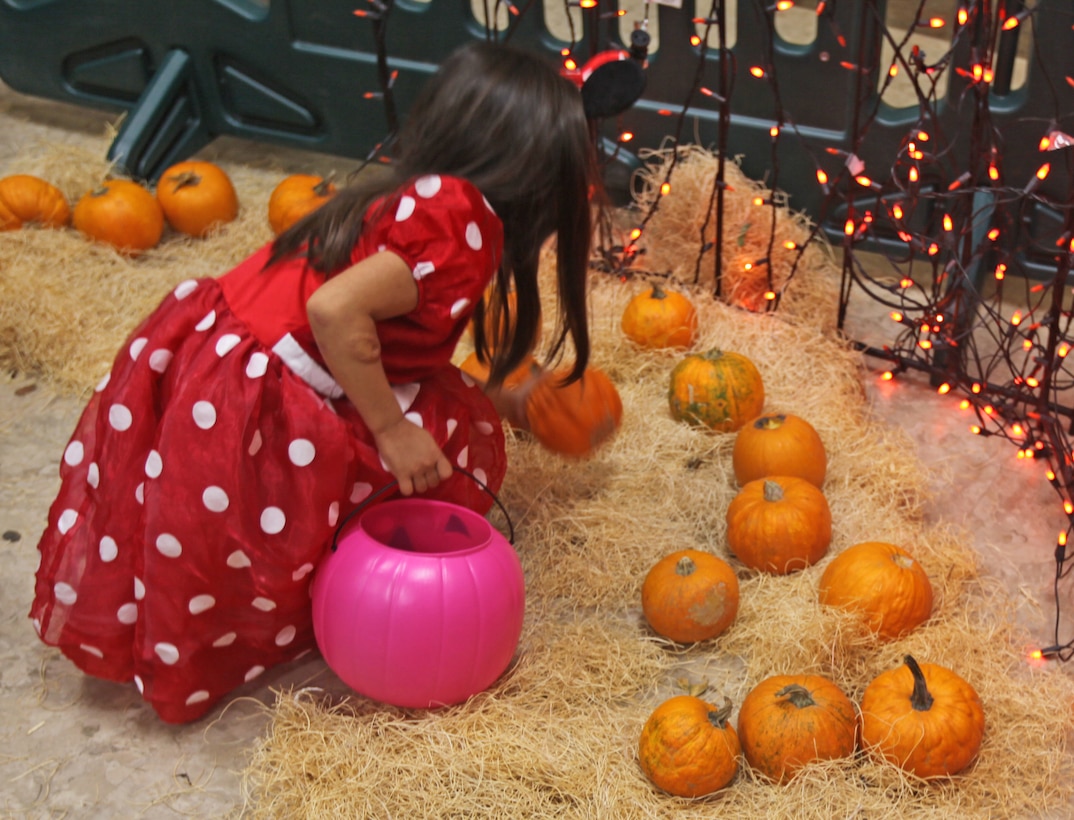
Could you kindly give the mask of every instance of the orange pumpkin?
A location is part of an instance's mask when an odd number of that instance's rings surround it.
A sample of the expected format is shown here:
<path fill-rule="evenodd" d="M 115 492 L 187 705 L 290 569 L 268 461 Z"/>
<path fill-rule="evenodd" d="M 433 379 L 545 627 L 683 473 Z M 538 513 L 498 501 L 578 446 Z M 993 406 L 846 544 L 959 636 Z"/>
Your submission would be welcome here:
<path fill-rule="evenodd" d="M 636 295 L 628 302 L 621 319 L 621 327 L 625 335 L 638 345 L 647 348 L 686 348 L 692 346 L 696 338 L 698 325 L 698 317 L 693 303 L 681 293 L 665 290 L 655 283 L 651 288 Z"/>
<path fill-rule="evenodd" d="M 933 590 L 925 570 L 907 551 L 898 546 L 883 542 L 863 542 L 848 548 L 834 558 L 825 569 L 819 582 L 818 595 L 822 604 L 860 613 L 870 628 L 882 638 L 892 639 L 909 632 L 930 617 L 933 604 Z"/>
<path fill-rule="evenodd" d="M 654 564 L 647 574 L 642 587 L 642 607 L 645 618 L 656 633 L 679 643 L 690 643 L 714 638 L 724 632 L 736 617 L 739 605 L 739 583 L 733 569 L 718 556 L 697 550 L 688 549 L 671 553 Z"/>
<path fill-rule="evenodd" d="M 109 244 L 122 253 L 135 256 L 157 245 L 164 231 L 164 214 L 156 197 L 140 184 L 125 178 L 106 181 L 80 198 L 73 211 L 72 220 L 74 227 L 92 239 Z"/>
<path fill-rule="evenodd" d="M 970 684 L 950 669 L 938 665 L 918 662 L 907 654 L 903 666 L 881 673 L 866 688 L 861 698 L 862 745 L 868 752 L 922 778 L 943 777 L 956 774 L 966 768 L 978 754 L 985 731 L 984 710 L 978 694 Z"/>
<path fill-rule="evenodd" d="M 738 732 L 744 755 L 750 766 L 771 780 L 781 783 L 788 781 L 803 767 L 811 762 L 843 758 L 853 755 L 857 744 L 858 716 L 854 705 L 835 683 L 820 675 L 804 674 L 800 675 L 776 675 L 762 681 L 750 691 L 741 704 L 738 720 Z"/>
<path fill-rule="evenodd" d="M 587 457 L 613 436 L 620 426 L 622 417 L 622 403 L 618 391 L 605 373 L 593 366 L 585 370 L 581 379 L 566 385 L 561 383 L 565 373 L 557 371 L 546 371 L 533 388 L 526 401 L 526 417 L 531 432 L 544 447 L 560 454 L 575 457 Z"/>
<path fill-rule="evenodd" d="M 286 177 L 276 186 L 270 196 L 268 207 L 268 215 L 270 226 L 277 236 L 300 219 L 323 205 L 337 192 L 336 186 L 326 177 L 304 174 L 294 174 Z"/>
<path fill-rule="evenodd" d="M 754 569 L 777 574 L 788 574 L 813 564 L 827 553 L 832 533 L 832 518 L 826 498 L 818 488 L 804 479 L 792 476 L 775 476 L 748 482 L 732 500 L 726 512 L 728 546 L 745 565 Z"/>
<path fill-rule="evenodd" d="M 641 732 L 639 742 L 639 761 L 643 772 L 655 786 L 671 794 L 684 797 L 698 797 L 717 791 L 731 782 L 738 770 L 741 749 L 736 731 L 729 721 L 732 705 L 728 699 L 721 709 L 693 695 L 679 695 L 664 702 L 651 713 Z"/>
<path fill-rule="evenodd" d="M 509 388 L 517 388 L 534 374 L 534 368 L 540 368 L 533 356 L 529 356 L 513 371 L 505 378 L 504 385 Z M 487 383 L 490 372 L 489 366 L 479 361 L 475 352 L 471 352 L 459 366 L 462 371 L 483 385 Z"/>
<path fill-rule="evenodd" d="M 761 375 L 751 360 L 741 354 L 714 349 L 705 353 L 688 355 L 676 365 L 671 374 L 668 396 L 672 416 L 678 420 L 724 432 L 734 431 L 762 412 L 765 396 Z"/>
<path fill-rule="evenodd" d="M 169 224 L 179 232 L 196 237 L 204 237 L 216 227 L 233 221 L 237 216 L 239 208 L 238 198 L 230 178 L 223 169 L 211 162 L 192 160 L 174 164 L 165 171 L 157 183 L 156 194 Z"/>
<path fill-rule="evenodd" d="M 17 174 L 0 179 L 0 231 L 19 229 L 27 223 L 38 223 L 45 226 L 57 228 L 65 226 L 70 218 L 70 210 L 67 200 L 61 191 L 50 183 L 33 175 Z"/>
<path fill-rule="evenodd" d="M 732 453 L 733 470 L 737 481 L 740 485 L 771 475 L 786 475 L 802 477 L 818 487 L 822 486 L 826 475 L 827 459 L 825 448 L 817 432 L 807 421 L 793 414 L 773 413 L 760 416 L 742 427 L 737 433 Z"/>

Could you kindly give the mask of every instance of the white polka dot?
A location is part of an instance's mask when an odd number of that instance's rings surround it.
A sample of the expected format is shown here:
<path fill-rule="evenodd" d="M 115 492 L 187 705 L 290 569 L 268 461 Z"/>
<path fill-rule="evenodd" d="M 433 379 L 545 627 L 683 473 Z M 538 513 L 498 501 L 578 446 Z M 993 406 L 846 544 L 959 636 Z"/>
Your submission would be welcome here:
<path fill-rule="evenodd" d="M 216 341 L 215 351 L 218 356 L 223 357 L 238 345 L 241 340 L 239 336 L 235 334 L 225 334 Z"/>
<path fill-rule="evenodd" d="M 335 501 L 330 504 L 328 514 L 328 525 L 334 527 L 338 522 L 340 507 L 339 502 Z"/>
<path fill-rule="evenodd" d="M 145 466 L 145 473 L 148 478 L 157 478 L 161 475 L 163 467 L 162 457 L 159 452 L 155 450 L 151 450 L 147 458 Z"/>
<path fill-rule="evenodd" d="M 275 637 L 275 642 L 277 646 L 285 646 L 293 642 L 297 632 L 296 626 L 288 625 L 281 630 Z"/>
<path fill-rule="evenodd" d="M 251 681 L 261 675 L 265 671 L 265 667 L 257 665 L 247 671 L 243 679 L 247 682 Z"/>
<path fill-rule="evenodd" d="M 420 280 L 427 276 L 435 271 L 435 266 L 433 262 L 429 261 L 420 261 L 413 266 L 412 274 L 415 280 Z"/>
<path fill-rule="evenodd" d="M 95 392 L 99 392 L 103 391 L 110 381 L 111 372 L 109 372 L 99 381 L 95 387 Z"/>
<path fill-rule="evenodd" d="M 134 596 L 136 600 L 143 600 L 145 596 L 146 590 L 145 586 L 141 579 L 136 576 L 133 579 L 133 584 Z"/>
<path fill-rule="evenodd" d="M 408 411 L 414 402 L 420 390 L 420 385 L 414 382 L 392 386 L 392 391 L 401 410 L 404 413 Z"/>
<path fill-rule="evenodd" d="M 189 706 L 207 701 L 210 697 L 210 693 L 205 690 L 199 690 L 194 692 L 186 699 L 185 704 Z"/>
<path fill-rule="evenodd" d="M 476 383 L 474 379 L 464 372 L 460 371 L 461 378 L 466 386 L 471 388 L 475 386 Z"/>
<path fill-rule="evenodd" d="M 173 353 L 168 349 L 158 348 L 151 353 L 149 359 L 149 368 L 158 373 L 163 373 L 169 364 L 173 357 Z"/>
<path fill-rule="evenodd" d="M 209 430 L 214 426 L 217 420 L 217 413 L 215 407 L 210 401 L 200 400 L 194 403 L 192 410 L 192 416 L 195 423 L 201 430 Z"/>
<path fill-rule="evenodd" d="M 173 292 L 178 301 L 184 299 L 197 288 L 198 284 L 197 280 L 185 280 L 178 285 Z"/>
<path fill-rule="evenodd" d="M 140 694 L 144 694 L 144 684 L 142 680 L 139 675 L 134 675 L 133 680 Z"/>
<path fill-rule="evenodd" d="M 132 412 L 125 406 L 121 404 L 113 404 L 109 409 L 108 417 L 110 426 L 117 431 L 125 431 L 129 429 L 133 420 Z"/>
<path fill-rule="evenodd" d="M 195 330 L 200 331 L 205 331 L 213 327 L 216 321 L 216 314 L 215 310 L 210 310 L 195 326 Z"/>
<path fill-rule="evenodd" d="M 59 582 L 54 585 L 53 591 L 57 600 L 61 603 L 69 606 L 74 604 L 77 600 L 78 596 L 76 591 L 71 585 L 64 582 Z"/>
<path fill-rule="evenodd" d="M 458 318 L 472 302 L 467 298 L 460 298 L 454 302 L 450 309 L 450 314 L 452 318 Z"/>
<path fill-rule="evenodd" d="M 38 636 L 41 636 L 42 632 L 41 621 L 37 618 L 32 618 L 32 624 L 34 629 Z"/>
<path fill-rule="evenodd" d="M 286 517 L 283 511 L 279 507 L 270 506 L 263 510 L 260 517 L 260 526 L 263 532 L 270 535 L 277 534 L 282 531 L 286 523 Z"/>
<path fill-rule="evenodd" d="M 155 644 L 154 649 L 155 654 L 159 657 L 161 661 L 168 665 L 173 665 L 178 662 L 180 656 L 178 648 L 173 644 L 163 642 Z"/>
<path fill-rule="evenodd" d="M 298 582 L 308 575 L 314 568 L 314 564 L 310 563 L 306 563 L 293 572 L 292 577 L 293 581 Z"/>
<path fill-rule="evenodd" d="M 449 418 L 446 423 L 446 430 L 447 436 L 449 439 L 457 428 L 458 424 L 457 420 L 453 418 Z"/>
<path fill-rule="evenodd" d="M 133 602 L 122 605 L 117 612 L 117 620 L 124 625 L 130 625 L 136 623 L 138 615 L 137 605 Z"/>
<path fill-rule="evenodd" d="M 274 610 L 277 606 L 275 602 L 270 599 L 258 596 L 251 603 L 253 607 L 262 611 L 267 612 Z"/>
<path fill-rule="evenodd" d="M 182 552 L 182 547 L 180 542 L 173 534 L 167 533 L 162 533 L 157 538 L 155 542 L 156 549 L 165 557 L 174 558 L 181 556 Z"/>
<path fill-rule="evenodd" d="M 230 632 L 223 635 L 213 642 L 212 646 L 219 648 L 230 646 L 237 638 L 237 634 L 234 632 Z"/>
<path fill-rule="evenodd" d="M 214 607 L 216 603 L 214 596 L 207 594 L 203 594 L 192 597 L 188 603 L 188 609 L 190 613 L 195 615 L 200 614 Z"/>
<path fill-rule="evenodd" d="M 493 207 L 486 197 L 483 194 L 482 199 L 485 205 L 489 211 L 495 213 Z"/>
<path fill-rule="evenodd" d="M 262 377 L 266 373 L 269 360 L 268 356 L 261 352 L 254 352 L 251 356 L 247 364 L 245 373 L 247 377 L 253 379 Z"/>
<path fill-rule="evenodd" d="M 91 487 L 96 488 L 99 486 L 100 475 L 98 465 L 94 462 L 89 465 L 87 473 L 87 482 Z"/>
<path fill-rule="evenodd" d="M 370 495 L 372 491 L 372 485 L 366 482 L 356 482 L 352 489 L 349 499 L 352 504 L 359 503 Z"/>
<path fill-rule="evenodd" d="M 474 424 L 476 430 L 483 435 L 491 435 L 495 429 L 492 424 L 486 421 L 479 421 Z"/>
<path fill-rule="evenodd" d="M 442 182 L 440 176 L 436 175 L 429 175 L 419 178 L 415 183 L 415 190 L 418 195 L 424 198 L 430 198 L 436 195 L 440 191 Z"/>
<path fill-rule="evenodd" d="M 488 483 L 487 475 L 483 469 L 479 468 L 475 468 L 472 472 L 472 475 L 482 484 L 487 485 Z"/>
<path fill-rule="evenodd" d="M 463 469 L 467 468 L 468 464 L 468 446 L 462 449 L 459 453 L 457 457 L 457 465 Z"/>
<path fill-rule="evenodd" d="M 236 550 L 228 556 L 226 562 L 229 567 L 236 569 L 246 568 L 251 566 L 251 562 L 248 556 L 241 550 Z"/>
<path fill-rule="evenodd" d="M 230 502 L 228 496 L 224 490 L 217 486 L 209 486 L 203 492 L 202 499 L 204 506 L 209 510 L 213 512 L 224 512 L 228 507 Z"/>
<path fill-rule="evenodd" d="M 308 466 L 314 459 L 316 452 L 313 443 L 306 439 L 295 439 L 289 444 L 288 451 L 288 455 L 290 460 L 295 466 L 302 467 Z"/>
<path fill-rule="evenodd" d="M 71 441 L 65 450 L 63 459 L 66 464 L 73 467 L 78 465 L 84 460 L 84 445 L 79 441 Z"/>
<path fill-rule="evenodd" d="M 263 442 L 262 436 L 259 430 L 254 431 L 248 451 L 249 455 L 253 456 L 261 449 Z"/>
<path fill-rule="evenodd" d="M 465 231 L 465 238 L 467 243 L 470 248 L 476 251 L 480 250 L 483 245 L 483 238 L 479 226 L 474 222 L 469 222 Z"/>
<path fill-rule="evenodd" d="M 77 511 L 70 509 L 65 509 L 61 514 L 57 522 L 57 527 L 61 534 L 65 534 L 73 527 L 77 520 L 78 516 Z"/>
<path fill-rule="evenodd" d="M 419 427 L 424 427 L 423 417 L 418 412 L 408 412 L 404 414 L 404 418 L 413 424 Z"/>
<path fill-rule="evenodd" d="M 129 348 L 129 355 L 133 361 L 137 361 L 137 360 L 148 343 L 148 339 L 143 337 L 139 337 L 132 342 Z"/>
<path fill-rule="evenodd" d="M 407 196 L 402 196 L 399 202 L 395 217 L 398 222 L 404 221 L 412 215 L 416 206 L 416 202 L 413 197 Z"/>
<path fill-rule="evenodd" d="M 100 539 L 99 546 L 99 554 L 102 561 L 108 563 L 116 559 L 118 555 L 118 546 L 116 541 L 110 536 L 105 536 Z"/>
<path fill-rule="evenodd" d="M 104 654 L 102 650 L 94 646 L 86 644 L 80 644 L 79 648 L 85 652 L 94 656 L 100 659 L 104 659 Z"/>
<path fill-rule="evenodd" d="M 141 482 L 136 486 L 135 491 L 135 499 L 139 505 L 144 505 L 144 482 Z"/>

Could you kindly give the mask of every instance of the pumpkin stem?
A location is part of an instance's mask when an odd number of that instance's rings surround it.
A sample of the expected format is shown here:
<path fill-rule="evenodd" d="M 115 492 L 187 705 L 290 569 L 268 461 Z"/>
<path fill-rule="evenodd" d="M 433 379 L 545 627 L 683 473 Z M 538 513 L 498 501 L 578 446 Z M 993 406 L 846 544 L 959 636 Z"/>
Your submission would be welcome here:
<path fill-rule="evenodd" d="M 318 196 L 325 196 L 330 192 L 329 190 L 332 184 L 332 178 L 335 172 L 331 172 L 324 176 L 313 188 L 313 192 Z"/>
<path fill-rule="evenodd" d="M 776 693 L 776 697 L 785 697 L 796 707 L 800 709 L 816 705 L 809 690 L 797 683 L 793 683 L 784 687 Z"/>
<path fill-rule="evenodd" d="M 723 706 L 716 710 L 710 710 L 707 715 L 710 722 L 715 728 L 723 729 L 727 726 L 732 709 L 732 703 L 729 698 L 725 697 Z"/>
<path fill-rule="evenodd" d="M 168 181 L 174 183 L 173 191 L 177 191 L 184 187 L 189 187 L 198 185 L 201 181 L 201 177 L 193 171 L 187 171 L 180 174 L 168 177 Z"/>
<path fill-rule="evenodd" d="M 688 556 L 683 556 L 677 563 L 675 567 L 676 574 L 685 577 L 692 575 L 697 569 L 695 562 Z"/>
<path fill-rule="evenodd" d="M 765 480 L 764 485 L 764 501 L 773 502 L 781 501 L 784 497 L 783 488 L 778 482 L 770 480 Z"/>
<path fill-rule="evenodd" d="M 915 659 L 911 655 L 906 655 L 904 660 L 913 675 L 914 685 L 910 700 L 912 708 L 918 711 L 929 711 L 935 700 L 928 690 L 923 672 Z"/>
<path fill-rule="evenodd" d="M 657 299 L 664 299 L 667 295 L 665 291 L 661 288 L 659 284 L 653 284 L 652 289 L 650 294 L 650 298 Z"/>
<path fill-rule="evenodd" d="M 771 414 L 759 418 L 753 425 L 758 429 L 765 429 L 770 430 L 780 428 L 786 421 L 786 416 L 783 414 Z"/>

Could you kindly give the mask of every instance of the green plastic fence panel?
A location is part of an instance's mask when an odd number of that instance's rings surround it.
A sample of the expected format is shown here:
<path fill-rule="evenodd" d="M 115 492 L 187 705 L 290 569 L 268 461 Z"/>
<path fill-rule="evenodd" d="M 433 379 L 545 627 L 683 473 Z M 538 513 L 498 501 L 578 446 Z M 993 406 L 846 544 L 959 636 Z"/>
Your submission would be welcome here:
<path fill-rule="evenodd" d="M 19 92 L 128 113 L 109 155 L 133 175 L 152 180 L 172 162 L 191 154 L 220 134 L 357 158 L 366 156 L 390 131 L 384 102 L 365 93 L 380 91 L 373 25 L 353 12 L 373 7 L 363 0 L 0 0 L 0 78 Z M 918 120 L 917 106 L 899 110 L 883 105 L 863 137 L 854 112 L 871 111 L 885 66 L 877 66 L 884 32 L 865 2 L 830 3 L 813 42 L 805 45 L 769 40 L 772 3 L 761 0 L 727 0 L 736 3 L 737 31 L 733 47 L 728 154 L 740 156 L 747 175 L 772 182 L 790 195 L 790 206 L 809 215 L 837 238 L 847 213 L 831 211 L 814 175 L 819 166 L 834 176 L 844 160 L 825 149 L 853 150 L 877 180 L 886 178 L 900 142 Z M 688 42 L 697 29 L 692 19 L 711 13 L 711 1 L 683 0 L 681 8 L 657 6 L 660 46 L 649 59 L 646 93 L 627 113 L 600 126 L 607 145 L 624 129 L 635 132 L 634 149 L 659 147 L 676 128 L 678 112 L 686 112 L 683 140 L 714 147 L 718 142 L 718 109 L 713 99 L 693 92 L 701 51 Z M 1070 0 L 1041 0 L 1034 6 L 1036 50 L 1055 59 L 1029 62 L 1026 84 L 1012 93 L 991 95 L 991 120 L 1004 141 L 1007 178 L 1029 180 L 1040 161 L 1034 146 L 1048 120 L 1071 129 L 1074 87 L 1055 78 L 1069 72 Z M 406 115 L 418 89 L 448 53 L 467 40 L 487 36 L 467 0 L 397 0 L 385 26 L 385 51 L 396 78 L 392 93 L 400 118 Z M 1019 216 L 1013 241 L 1025 247 L 1026 265 L 1045 274 L 1051 262 L 1047 248 L 1061 230 L 1063 215 L 1037 202 Z M 500 37 L 554 55 L 564 44 L 546 30 L 540 3 L 529 3 Z M 617 0 L 602 0 L 599 14 L 586 14 L 577 34 L 579 56 L 624 44 L 610 22 Z M 949 70 L 948 90 L 940 107 L 942 127 L 950 140 L 969 131 L 973 110 L 966 102 L 968 80 Z M 639 159 L 620 145 L 610 176 L 624 187 Z M 701 68 L 700 86 L 720 88 L 718 54 L 710 50 Z M 1041 190 L 1055 200 L 1066 199 L 1070 172 L 1052 174 Z M 998 76 L 1009 67 L 1017 31 L 1005 33 L 995 68 Z M 769 132 L 781 110 L 785 132 L 793 124 L 797 138 L 781 138 L 774 157 Z M 871 93 L 855 101 L 856 73 L 840 64 L 851 54 Z M 778 98 L 770 84 L 745 72 L 749 65 L 767 65 L 779 82 Z M 960 37 L 953 56 L 954 64 L 968 64 L 972 43 Z M 925 208 L 916 216 L 927 229 L 935 218 Z M 923 186 L 946 186 L 951 179 L 924 179 Z M 874 12 L 883 20 L 885 3 L 877 2 Z"/>

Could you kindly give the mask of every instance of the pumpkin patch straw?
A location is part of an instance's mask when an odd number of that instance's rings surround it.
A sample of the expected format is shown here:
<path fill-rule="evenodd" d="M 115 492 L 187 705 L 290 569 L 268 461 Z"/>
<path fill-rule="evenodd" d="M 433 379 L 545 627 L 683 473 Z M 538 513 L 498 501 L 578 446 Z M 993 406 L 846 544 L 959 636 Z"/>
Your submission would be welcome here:
<path fill-rule="evenodd" d="M 764 377 L 767 411 L 796 413 L 812 423 L 829 454 L 824 489 L 834 524 L 828 556 L 800 572 L 780 577 L 747 569 L 726 548 L 725 510 L 738 489 L 731 464 L 734 438 L 672 420 L 667 405 L 668 375 L 682 352 L 643 350 L 623 336 L 619 322 L 634 285 L 594 273 L 592 284 L 593 363 L 614 381 L 623 402 L 622 427 L 590 460 L 567 460 L 545 450 L 525 433 L 507 429 L 511 467 L 501 497 L 517 527 L 516 543 L 526 577 L 527 609 L 518 656 L 501 679 L 468 702 L 445 710 L 408 711 L 373 703 L 350 692 L 326 667 L 302 689 L 280 691 L 244 762 L 244 815 L 252 818 L 395 817 L 597 818 L 831 817 L 911 818 L 1064 816 L 1074 793 L 1067 738 L 1074 725 L 1074 684 L 1067 670 L 1025 665 L 1010 589 L 979 571 L 970 540 L 988 537 L 925 518 L 929 481 L 906 433 L 874 420 L 864 398 L 860 356 L 826 332 L 834 320 L 836 283 L 823 253 L 795 275 L 777 314 L 754 313 L 711 300 L 708 282 L 690 293 L 699 312 L 696 350 L 727 349 L 750 357 Z M 776 674 L 821 674 L 835 682 L 857 704 L 868 682 L 908 656 L 952 669 L 979 693 L 988 726 L 976 761 L 957 777 L 924 782 L 867 755 L 812 764 L 778 787 L 743 766 L 729 785 L 708 799 L 686 800 L 659 791 L 644 777 L 637 759 L 639 732 L 655 706 L 682 691 L 677 680 L 708 681 L 711 701 L 739 705 L 757 682 Z M 171 236 L 134 262 L 67 231 L 31 229 L 0 233 L 0 356 L 72 393 L 90 392 L 133 324 L 170 288 L 187 277 L 217 273 L 271 237 L 263 205 L 283 171 L 220 158 L 243 203 L 238 220 L 202 241 Z M 829 560 L 863 540 L 889 542 L 906 548 L 928 573 L 934 592 L 933 616 L 901 638 L 880 642 L 854 614 L 818 604 L 817 583 Z M 641 585 L 649 569 L 663 556 L 686 547 L 711 552 L 730 562 L 740 581 L 740 605 L 734 623 L 717 638 L 685 647 L 659 637 L 646 626 L 640 609 Z M 689 259 L 697 240 L 693 212 L 713 174 L 703 169 L 681 215 L 671 222 L 694 160 L 706 168 L 712 157 L 697 149 L 676 167 L 676 185 L 647 229 L 648 260 L 657 271 Z M 39 174 L 72 196 L 102 177 L 106 141 L 87 139 L 87 147 L 34 148 L 5 170 Z M 749 245 L 750 184 L 729 167 L 729 236 L 724 253 Z"/>

